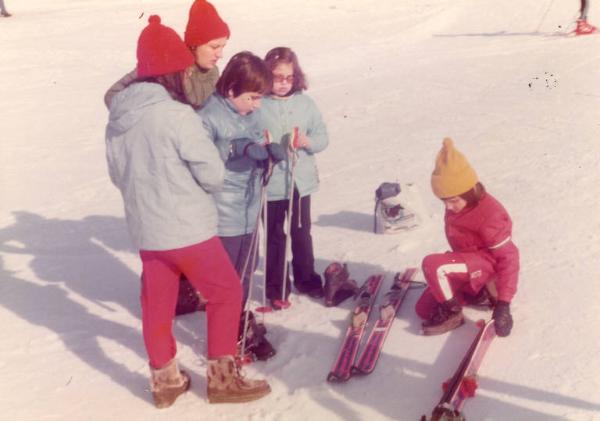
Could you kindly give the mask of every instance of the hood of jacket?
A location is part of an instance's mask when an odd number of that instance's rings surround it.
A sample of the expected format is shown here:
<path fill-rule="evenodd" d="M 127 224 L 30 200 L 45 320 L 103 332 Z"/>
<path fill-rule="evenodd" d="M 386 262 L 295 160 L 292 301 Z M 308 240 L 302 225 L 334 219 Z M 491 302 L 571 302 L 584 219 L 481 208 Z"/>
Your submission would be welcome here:
<path fill-rule="evenodd" d="M 131 85 L 114 96 L 109 107 L 110 114 L 107 129 L 113 133 L 118 135 L 127 131 L 136 124 L 143 115 L 144 108 L 160 102 L 171 100 L 171 97 L 164 87 L 156 83 L 138 82 Z"/>

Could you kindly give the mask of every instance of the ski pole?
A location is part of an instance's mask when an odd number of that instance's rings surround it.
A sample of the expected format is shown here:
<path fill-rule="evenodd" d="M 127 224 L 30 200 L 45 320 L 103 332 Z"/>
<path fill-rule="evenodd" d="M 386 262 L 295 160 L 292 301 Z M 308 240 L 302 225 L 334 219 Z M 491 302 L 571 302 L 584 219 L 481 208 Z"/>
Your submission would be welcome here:
<path fill-rule="evenodd" d="M 539 32 L 540 29 L 542 25 L 546 18 L 546 17 L 554 2 L 554 0 L 550 0 L 550 1 L 539 23 L 535 31 L 536 33 Z"/>
<path fill-rule="evenodd" d="M 296 148 L 295 149 L 298 137 L 298 127 L 294 127 L 292 136 L 288 145 L 291 152 L 291 172 L 290 191 L 289 196 L 287 218 L 287 229 L 285 241 L 284 260 L 284 266 L 282 284 L 282 301 L 286 301 L 287 289 L 288 263 L 288 248 L 291 235 L 292 218 L 295 184 L 295 169 L 297 157 Z"/>

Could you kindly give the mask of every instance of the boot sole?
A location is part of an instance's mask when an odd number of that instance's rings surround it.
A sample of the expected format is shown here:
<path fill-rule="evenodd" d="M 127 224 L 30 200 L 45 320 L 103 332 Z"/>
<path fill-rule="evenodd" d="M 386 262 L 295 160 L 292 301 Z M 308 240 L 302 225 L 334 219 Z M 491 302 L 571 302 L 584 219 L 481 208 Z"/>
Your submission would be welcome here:
<path fill-rule="evenodd" d="M 422 327 L 422 334 L 425 336 L 433 336 L 443 334 L 459 327 L 464 323 L 464 317 L 463 317 L 452 323 L 445 326 Z"/>
<path fill-rule="evenodd" d="M 240 395 L 230 396 L 232 395 L 216 396 L 208 396 L 208 402 L 212 404 L 219 403 L 242 403 L 257 400 L 269 394 L 271 390 L 269 386 L 267 389 L 262 390 L 255 393 Z"/>

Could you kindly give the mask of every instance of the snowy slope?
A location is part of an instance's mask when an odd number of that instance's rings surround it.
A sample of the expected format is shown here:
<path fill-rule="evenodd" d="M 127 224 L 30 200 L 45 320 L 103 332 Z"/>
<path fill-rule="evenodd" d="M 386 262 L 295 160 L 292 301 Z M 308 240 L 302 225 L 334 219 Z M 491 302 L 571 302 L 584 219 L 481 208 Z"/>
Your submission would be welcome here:
<path fill-rule="evenodd" d="M 359 282 L 374 271 L 386 273 L 388 283 L 396 271 L 419 264 L 424 254 L 447 249 L 442 227 L 443 208 L 429 190 L 429 176 L 443 136 L 452 136 L 490 191 L 504 203 L 515 221 L 514 236 L 522 257 L 520 290 L 513 304 L 514 334 L 493 344 L 482 367 L 478 397 L 466 403 L 468 420 L 600 420 L 599 300 L 600 296 L 599 131 L 600 77 L 598 36 L 571 38 L 554 34 L 570 26 L 579 2 L 551 2 L 441 0 L 366 0 L 214 0 L 233 31 L 221 69 L 232 54 L 245 48 L 261 55 L 278 44 L 295 48 L 311 85 L 308 93 L 317 101 L 328 124 L 332 145 L 318 157 L 322 186 L 313 199 L 313 235 L 319 272 L 332 260 L 344 260 Z M 0 418 L 10 420 L 202 419 L 221 420 L 413 420 L 430 411 L 441 395 L 440 384 L 453 372 L 476 329 L 472 322 L 441 337 L 422 337 L 413 307 L 419 293 L 411 291 L 394 325 L 378 367 L 371 376 L 336 386 L 324 382 L 346 323 L 350 302 L 332 310 L 304 297 L 292 296 L 293 308 L 267 317 L 270 336 L 279 353 L 273 360 L 248 367 L 249 374 L 268 377 L 274 391 L 268 398 L 246 405 L 207 405 L 205 398 L 205 315 L 190 315 L 176 320 L 180 363 L 192 374 L 193 389 L 168 410 L 156 411 L 150 403 L 147 362 L 141 335 L 138 274 L 141 266 L 126 234 L 120 195 L 108 180 L 104 156 L 104 127 L 108 116 L 101 98 L 106 88 L 135 65 L 136 40 L 150 13 L 159 13 L 165 23 L 183 32 L 191 0 L 7 0 L 13 18 L 0 20 L 0 321 L 5 337 L 0 343 Z M 421 228 L 392 237 L 371 234 L 374 189 L 383 181 L 399 181 L 422 218 Z M 599 5 L 591 4 L 590 21 L 600 23 Z M 490 315 L 468 309 L 471 322 Z M 258 302 L 262 293 L 258 285 L 253 294 Z"/>

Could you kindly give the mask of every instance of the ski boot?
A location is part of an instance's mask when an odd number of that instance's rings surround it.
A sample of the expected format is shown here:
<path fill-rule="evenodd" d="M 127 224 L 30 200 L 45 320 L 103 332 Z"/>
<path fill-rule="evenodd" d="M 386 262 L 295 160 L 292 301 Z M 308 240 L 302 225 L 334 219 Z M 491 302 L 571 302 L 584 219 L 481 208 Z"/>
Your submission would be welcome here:
<path fill-rule="evenodd" d="M 581 19 L 577 19 L 577 25 L 575 30 L 575 34 L 578 35 L 586 35 L 591 34 L 597 32 L 597 28 L 593 25 L 589 24 L 585 18 Z"/>
<path fill-rule="evenodd" d="M 355 281 L 349 278 L 349 273 L 346 264 L 342 264 L 335 262 L 329 265 L 324 272 L 325 284 L 324 292 L 325 298 L 325 303 L 326 307 L 337 306 L 345 300 L 355 295 L 359 289 Z"/>
<path fill-rule="evenodd" d="M 266 328 L 263 323 L 258 323 L 253 313 L 248 311 L 248 320 L 246 329 L 245 350 L 241 349 L 242 345 L 246 311 L 241 315 L 238 341 L 240 352 L 240 357 L 243 363 L 248 363 L 256 360 L 265 361 L 276 355 L 276 351 L 270 342 L 266 338 Z"/>
<path fill-rule="evenodd" d="M 422 331 L 425 336 L 443 334 L 458 327 L 464 323 L 464 319 L 462 309 L 455 298 L 453 298 L 443 303 L 438 303 L 434 309 L 430 318 L 422 323 Z"/>

